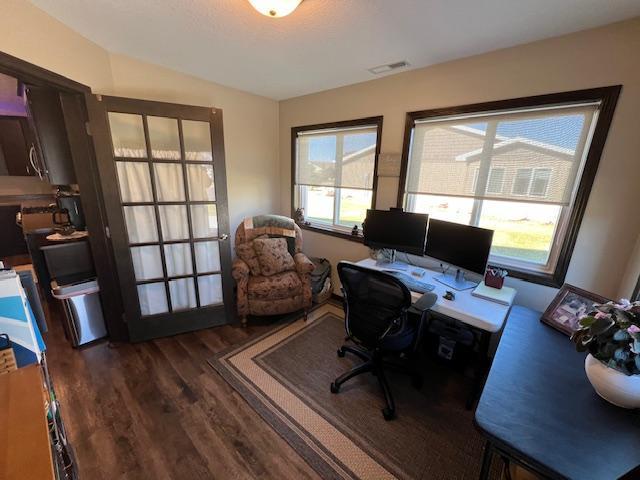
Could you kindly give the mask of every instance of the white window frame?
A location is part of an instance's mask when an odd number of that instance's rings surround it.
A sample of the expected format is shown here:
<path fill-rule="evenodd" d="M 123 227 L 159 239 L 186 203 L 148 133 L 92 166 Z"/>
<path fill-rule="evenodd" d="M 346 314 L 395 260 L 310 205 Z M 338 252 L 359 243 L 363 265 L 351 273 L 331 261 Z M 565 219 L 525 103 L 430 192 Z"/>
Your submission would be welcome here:
<path fill-rule="evenodd" d="M 331 222 L 325 222 L 321 220 L 307 217 L 307 214 L 309 210 L 307 202 L 309 198 L 305 194 L 310 187 L 306 185 L 295 185 L 296 193 L 296 204 L 305 210 L 305 220 L 309 222 L 311 226 L 322 227 L 327 227 L 347 233 L 351 232 L 354 224 L 344 225 L 339 223 L 340 219 L 339 220 L 341 202 L 341 198 L 343 190 L 357 190 L 365 192 L 370 192 L 372 197 L 371 204 L 369 208 L 373 208 L 374 198 L 374 189 L 357 189 L 337 187 L 324 187 L 334 189 L 333 212 L 333 217 Z M 360 231 L 362 228 L 362 224 L 361 222 L 357 224 Z"/>
<path fill-rule="evenodd" d="M 512 187 L 511 193 L 516 196 L 523 197 L 545 197 L 548 191 L 549 186 L 551 179 L 552 173 L 552 169 L 547 167 L 527 167 L 523 168 L 517 168 L 516 173 Z M 544 192 L 535 195 L 532 191 L 534 180 L 537 172 L 541 171 L 548 171 L 549 175 L 545 187 Z M 527 170 L 530 171 L 527 188 L 525 193 L 515 193 L 515 180 L 517 176 L 517 171 Z"/>
<path fill-rule="evenodd" d="M 557 241 L 558 235 L 564 236 L 567 227 L 568 213 L 571 207 L 561 207 L 552 236 L 552 246 L 545 264 L 491 253 L 489 261 L 492 265 L 501 266 L 506 268 L 513 267 L 524 270 L 539 271 L 545 273 L 551 272 L 556 263 L 562 242 Z M 455 198 L 462 199 L 466 198 L 473 201 L 472 213 L 468 225 L 473 226 L 479 226 L 484 199 L 455 196 L 450 197 Z M 405 204 L 406 211 L 414 212 L 418 194 L 407 194 Z M 491 199 L 486 200 L 491 201 Z"/>
<path fill-rule="evenodd" d="M 514 268 L 525 271 L 537 273 L 550 274 L 555 271 L 563 241 L 568 227 L 569 214 L 573 206 L 573 202 L 568 206 L 561 207 L 552 236 L 551 248 L 545 264 L 496 254 L 491 254 L 488 261 L 493 265 L 509 268 Z M 478 198 L 473 198 L 473 204 L 472 213 L 468 225 L 479 226 L 484 199 Z M 512 195 L 525 198 L 531 196 L 530 192 L 535 170 L 549 170 L 545 167 L 529 167 L 515 170 L 531 170 L 527 191 L 523 194 L 514 193 L 515 177 L 512 186 Z M 403 204 L 405 209 L 410 212 L 415 211 L 415 195 L 405 193 Z M 474 192 L 478 189 L 480 166 L 474 171 L 473 188 Z M 498 120 L 487 121 L 487 131 L 491 131 L 495 134 Z M 586 122 L 583 128 L 589 130 L 590 139 L 597 121 L 592 122 Z M 466 197 L 452 196 L 452 198 L 464 198 Z M 490 166 L 488 176 L 492 173 Z M 502 201 L 498 199 L 486 199 L 489 200 Z M 487 186 L 489 177 L 487 177 L 486 187 Z M 407 180 L 405 177 L 405 190 Z M 581 171 L 578 178 L 582 177 Z M 409 159 L 411 156 L 409 148 Z M 574 188 L 577 188 L 578 181 Z M 514 202 L 516 200 L 508 200 Z"/>
<path fill-rule="evenodd" d="M 522 168 L 516 168 L 516 172 L 514 178 L 511 190 L 511 194 L 516 196 L 525 197 L 529 196 L 533 176 L 535 168 L 530 167 L 526 167 Z M 523 192 L 517 192 L 515 191 L 517 176 L 518 178 L 518 172 L 522 172 L 520 171 L 525 171 L 529 172 L 527 185 Z"/>
<path fill-rule="evenodd" d="M 491 194 L 500 194 L 504 191 L 504 187 L 506 168 L 504 167 L 491 167 L 489 173 L 486 186 L 486 193 Z M 498 190 L 489 190 L 489 185 L 491 185 L 491 181 L 492 177 L 496 171 L 502 171 L 502 177 L 500 181 L 500 186 Z"/>
<path fill-rule="evenodd" d="M 343 122 L 342 128 L 336 124 L 317 125 L 305 129 L 304 127 L 295 133 L 294 145 L 295 149 L 292 160 L 295 164 L 296 172 L 298 168 L 298 132 L 307 130 L 333 130 L 336 134 L 343 133 L 343 135 L 337 135 L 336 142 L 336 159 L 342 157 L 343 150 L 344 134 L 351 130 L 370 128 L 376 129 L 376 144 L 373 171 L 373 185 L 371 189 L 332 186 L 322 187 L 334 189 L 333 210 L 332 222 L 325 222 L 321 220 L 308 218 L 307 214 L 309 210 L 308 202 L 308 185 L 300 185 L 295 182 L 296 178 L 292 178 L 293 198 L 293 210 L 303 207 L 305 214 L 305 220 L 311 226 L 323 229 L 327 228 L 350 236 L 354 225 L 345 226 L 339 223 L 341 198 L 343 190 L 355 190 L 371 192 L 371 202 L 369 208 L 375 208 L 377 179 L 377 169 L 382 123 L 382 117 L 373 117 L 375 118 Z M 336 183 L 341 183 L 342 171 L 338 162 L 336 170 Z M 362 222 L 357 224 L 360 231 L 362 231 Z"/>
<path fill-rule="evenodd" d="M 544 197 L 546 196 L 551 182 L 551 178 L 553 173 L 552 169 L 547 167 L 540 167 L 534 169 L 529 187 L 529 196 L 536 197 Z M 544 191 L 540 194 L 536 194 L 532 192 L 534 182 L 536 175 L 536 173 L 542 171 L 547 171 L 549 172 L 547 180 Z"/>

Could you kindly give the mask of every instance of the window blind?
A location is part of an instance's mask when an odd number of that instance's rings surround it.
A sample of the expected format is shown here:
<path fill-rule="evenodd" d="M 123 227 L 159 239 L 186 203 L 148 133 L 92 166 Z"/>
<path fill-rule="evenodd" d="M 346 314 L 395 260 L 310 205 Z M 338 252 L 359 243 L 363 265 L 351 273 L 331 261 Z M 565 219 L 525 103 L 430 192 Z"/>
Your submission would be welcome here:
<path fill-rule="evenodd" d="M 412 132 L 405 193 L 535 202 L 547 204 L 566 205 L 570 203 L 584 164 L 586 155 L 585 149 L 595 124 L 599 103 L 590 103 L 570 106 L 550 107 L 524 111 L 495 112 L 417 121 Z"/>
<path fill-rule="evenodd" d="M 373 189 L 377 134 L 377 127 L 370 127 L 301 132 L 297 135 L 296 184 L 301 185 L 321 187 L 337 187 L 355 189 Z"/>

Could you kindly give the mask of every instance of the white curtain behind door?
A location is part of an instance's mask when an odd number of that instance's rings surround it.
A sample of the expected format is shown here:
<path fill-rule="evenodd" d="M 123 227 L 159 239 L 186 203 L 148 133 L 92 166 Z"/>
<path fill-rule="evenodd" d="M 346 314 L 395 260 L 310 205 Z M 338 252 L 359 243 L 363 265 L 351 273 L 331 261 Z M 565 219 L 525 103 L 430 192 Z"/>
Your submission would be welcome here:
<path fill-rule="evenodd" d="M 158 206 L 160 225 L 156 224 L 155 210 L 153 206 L 145 205 L 124 206 L 124 210 L 129 243 L 151 243 L 159 241 L 158 226 L 164 241 L 185 241 L 163 246 L 168 276 L 191 275 L 193 271 L 187 216 L 187 209 L 182 164 L 153 162 L 153 171 L 157 202 L 177 202 L 173 204 Z M 122 202 L 154 202 L 148 162 L 117 162 L 118 177 Z M 162 277 L 160 250 L 159 246 L 130 247 L 136 280 L 148 280 Z M 188 166 L 188 176 L 190 197 L 194 200 L 215 200 L 215 195 L 212 167 L 206 166 Z M 217 218 L 215 205 L 192 205 L 191 210 L 194 237 L 217 236 Z M 192 278 L 169 280 L 169 287 L 173 310 L 196 307 L 195 286 Z M 159 313 L 158 306 L 166 311 L 166 301 L 164 289 L 150 287 L 138 289 L 142 314 Z"/>

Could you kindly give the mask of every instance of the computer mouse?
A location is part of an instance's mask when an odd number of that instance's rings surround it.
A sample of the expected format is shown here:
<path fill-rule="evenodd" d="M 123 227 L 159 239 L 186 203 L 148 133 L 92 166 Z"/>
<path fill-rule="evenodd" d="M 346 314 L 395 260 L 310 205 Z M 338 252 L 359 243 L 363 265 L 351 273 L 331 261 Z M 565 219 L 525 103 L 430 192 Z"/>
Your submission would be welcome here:
<path fill-rule="evenodd" d="M 455 300 L 455 294 L 451 291 L 447 290 L 443 296 L 444 299 L 452 301 Z"/>

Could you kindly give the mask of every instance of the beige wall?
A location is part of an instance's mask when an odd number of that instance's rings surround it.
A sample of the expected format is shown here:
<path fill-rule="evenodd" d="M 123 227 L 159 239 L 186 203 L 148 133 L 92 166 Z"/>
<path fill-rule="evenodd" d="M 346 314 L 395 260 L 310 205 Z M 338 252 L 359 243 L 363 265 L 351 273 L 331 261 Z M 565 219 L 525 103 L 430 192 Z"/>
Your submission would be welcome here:
<path fill-rule="evenodd" d="M 90 86 L 97 91 L 112 89 L 112 79 L 107 51 L 77 33 L 25 0 L 1 0 L 0 6 L 0 51 L 7 53 Z"/>
<path fill-rule="evenodd" d="M 275 101 L 209 82 L 120 55 L 112 55 L 24 0 L 0 0 L 0 50 L 90 86 L 94 93 L 99 93 L 206 106 L 214 106 L 223 110 L 224 118 L 227 177 L 232 234 L 243 216 L 277 211 L 279 207 L 279 191 L 280 181 L 277 143 L 278 105 Z M 17 180 L 5 177 L 0 183 L 0 194 L 36 193 L 49 188 L 33 179 Z"/>
<path fill-rule="evenodd" d="M 384 114 L 381 152 L 386 153 L 401 153 L 405 116 L 406 112 L 418 110 L 619 84 L 624 86 L 585 215 L 567 277 L 567 282 L 608 296 L 629 295 L 629 282 L 622 283 L 640 228 L 640 216 L 636 213 L 640 202 L 640 190 L 637 186 L 640 175 L 640 140 L 637 110 L 640 103 L 640 63 L 636 60 L 640 48 L 640 18 L 630 21 L 543 41 L 489 53 L 280 102 L 280 152 L 282 185 L 281 212 L 290 212 L 290 129 L 294 126 L 352 119 Z M 329 258 L 334 264 L 341 259 L 357 260 L 367 255 L 367 249 L 355 243 L 311 232 L 305 232 L 306 251 L 310 254 Z M 518 303 L 543 309 L 555 294 L 555 290 L 510 279 L 510 283 L 519 289 Z M 398 178 L 381 178 L 378 189 L 378 207 L 384 208 L 395 204 L 398 185 Z M 628 274 L 629 278 L 639 275 L 636 271 Z"/>

